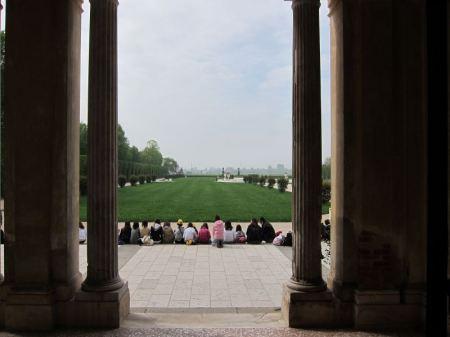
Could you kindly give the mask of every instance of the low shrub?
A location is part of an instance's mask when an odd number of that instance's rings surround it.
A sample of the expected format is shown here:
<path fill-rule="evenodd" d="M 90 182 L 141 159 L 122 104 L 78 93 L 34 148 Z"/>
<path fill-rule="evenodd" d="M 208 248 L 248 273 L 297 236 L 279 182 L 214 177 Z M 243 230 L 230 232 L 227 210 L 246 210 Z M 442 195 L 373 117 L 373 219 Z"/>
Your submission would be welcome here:
<path fill-rule="evenodd" d="M 259 185 L 262 187 L 264 187 L 266 182 L 266 178 L 263 176 L 262 175 L 259 179 Z"/>
<path fill-rule="evenodd" d="M 123 175 L 119 175 L 118 179 L 118 183 L 121 188 L 125 187 L 127 180 L 125 176 Z"/>
<path fill-rule="evenodd" d="M 138 181 L 138 179 L 135 175 L 131 175 L 133 176 L 130 176 L 130 182 L 131 186 L 136 186 Z"/>
<path fill-rule="evenodd" d="M 146 174 L 145 179 L 147 183 L 151 183 L 152 181 L 151 176 L 147 175 Z"/>
<path fill-rule="evenodd" d="M 232 179 L 234 179 L 234 175 L 231 174 L 229 178 Z"/>
<path fill-rule="evenodd" d="M 143 175 L 140 175 L 138 178 L 140 186 L 141 185 L 145 184 L 145 176 Z"/>
<path fill-rule="evenodd" d="M 274 185 L 276 182 L 276 180 L 275 179 L 271 177 L 271 178 L 268 179 L 268 188 L 272 189 Z"/>
<path fill-rule="evenodd" d="M 283 177 L 284 178 L 279 178 L 277 182 L 278 184 L 278 190 L 283 193 L 284 192 L 286 191 L 288 185 L 288 181 L 287 179 Z"/>
<path fill-rule="evenodd" d="M 157 178 L 156 176 L 152 176 L 151 178 L 152 182 L 155 182 Z"/>
<path fill-rule="evenodd" d="M 330 180 L 323 180 L 322 183 L 322 191 L 321 189 L 322 203 L 324 203 L 329 202 L 331 199 L 331 184 Z"/>
<path fill-rule="evenodd" d="M 79 187 L 80 195 L 84 195 L 83 196 L 87 194 L 87 177 L 85 176 L 80 176 L 79 183 Z"/>

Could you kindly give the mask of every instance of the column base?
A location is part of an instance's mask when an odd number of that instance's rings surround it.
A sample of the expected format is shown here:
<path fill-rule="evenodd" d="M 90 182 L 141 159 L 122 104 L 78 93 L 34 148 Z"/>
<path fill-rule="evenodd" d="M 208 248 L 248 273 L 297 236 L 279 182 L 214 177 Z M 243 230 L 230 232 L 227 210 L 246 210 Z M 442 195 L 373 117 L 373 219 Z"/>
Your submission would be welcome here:
<path fill-rule="evenodd" d="M 327 289 L 321 291 L 309 292 L 299 291 L 292 289 L 292 284 L 289 282 L 284 285 L 282 304 L 282 314 L 289 327 L 296 328 L 322 328 L 342 326 L 342 321 L 338 321 L 338 315 L 336 315 L 335 304 L 332 293 Z"/>
<path fill-rule="evenodd" d="M 405 291 L 401 301 L 400 291 L 390 290 L 355 290 L 354 313 L 355 327 L 360 329 L 369 330 L 377 330 L 381 327 L 385 330 L 407 329 L 410 328 L 420 329 L 424 327 L 425 323 L 425 294 L 420 291 Z"/>
<path fill-rule="evenodd" d="M 96 284 L 95 282 L 89 280 L 89 275 L 88 277 L 82 284 L 82 291 L 87 292 L 111 292 L 122 288 L 124 284 L 123 280 L 119 277 L 105 284 L 104 282 L 100 284 Z"/>
<path fill-rule="evenodd" d="M 37 291 L 33 293 L 28 291 L 22 293 L 18 291 L 10 292 L 1 304 L 2 325 L 6 330 L 13 331 L 45 331 L 53 329 L 55 326 L 55 317 L 54 304 L 55 302 L 54 293 L 50 292 L 43 292 Z"/>
<path fill-rule="evenodd" d="M 81 290 L 76 293 L 74 299 L 65 310 L 58 310 L 62 316 L 59 320 L 63 327 L 83 328 L 99 328 L 112 329 L 119 328 L 122 320 L 129 314 L 130 300 L 130 296 L 127 282 L 124 282 L 120 288 L 113 291 L 103 292 L 89 292 Z"/>

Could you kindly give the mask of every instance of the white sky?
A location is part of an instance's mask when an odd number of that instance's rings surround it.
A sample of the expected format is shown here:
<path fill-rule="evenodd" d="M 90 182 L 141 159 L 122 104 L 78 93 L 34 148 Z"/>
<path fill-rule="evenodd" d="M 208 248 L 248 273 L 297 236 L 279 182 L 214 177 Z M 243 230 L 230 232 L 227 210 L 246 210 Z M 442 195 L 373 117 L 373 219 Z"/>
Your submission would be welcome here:
<path fill-rule="evenodd" d="M 157 139 L 164 156 L 172 156 L 184 167 L 265 167 L 280 163 L 290 167 L 291 163 L 292 31 L 292 16 L 291 3 L 280 0 L 121 0 L 118 10 L 119 81 L 119 120 L 131 144 L 143 149 L 148 139 Z M 327 4 L 323 0 L 320 10 L 322 76 L 322 101 L 323 159 L 330 156 L 331 119 L 330 114 L 330 36 Z M 82 35 L 81 120 L 87 121 L 88 41 L 89 34 L 89 0 L 83 3 Z"/>

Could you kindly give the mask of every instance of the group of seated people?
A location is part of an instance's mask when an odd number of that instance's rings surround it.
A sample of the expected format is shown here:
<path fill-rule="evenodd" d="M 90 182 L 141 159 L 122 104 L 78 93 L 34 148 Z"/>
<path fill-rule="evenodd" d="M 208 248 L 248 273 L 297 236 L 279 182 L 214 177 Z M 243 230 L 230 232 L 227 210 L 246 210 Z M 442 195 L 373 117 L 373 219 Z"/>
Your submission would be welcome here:
<path fill-rule="evenodd" d="M 185 229 L 182 218 L 178 220 L 176 229 L 172 229 L 170 222 L 164 222 L 162 225 L 160 219 L 156 219 L 153 226 L 149 228 L 148 221 L 143 221 L 141 228 L 138 222 L 134 222 L 132 226 L 130 222 L 125 222 L 125 226 L 120 231 L 118 241 L 119 245 L 126 244 L 152 245 L 160 243 L 165 244 L 185 244 L 189 245 L 198 244 L 212 244 L 218 248 L 222 248 L 224 243 L 236 243 L 261 244 L 262 242 L 278 244 L 275 239 L 282 233 L 280 232 L 276 233 L 272 225 L 265 218 L 261 217 L 258 224 L 256 217 L 252 219 L 245 233 L 239 224 L 234 229 L 231 221 L 223 222 L 218 215 L 217 215 L 210 231 L 208 223 L 204 223 L 199 230 L 190 221 Z"/>

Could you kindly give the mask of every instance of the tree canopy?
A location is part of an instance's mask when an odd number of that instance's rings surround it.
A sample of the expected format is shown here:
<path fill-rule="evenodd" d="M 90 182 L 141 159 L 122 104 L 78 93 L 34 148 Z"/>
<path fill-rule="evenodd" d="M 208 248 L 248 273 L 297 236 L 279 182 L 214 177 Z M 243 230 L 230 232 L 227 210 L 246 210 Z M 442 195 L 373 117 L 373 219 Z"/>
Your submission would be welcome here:
<path fill-rule="evenodd" d="M 157 141 L 152 139 L 148 141 L 146 147 L 141 151 L 135 146 L 130 146 L 130 144 L 121 125 L 118 125 L 117 136 L 118 158 L 119 162 L 128 163 L 127 166 L 135 164 L 141 168 L 141 170 L 146 170 L 142 167 L 150 167 L 157 168 L 160 175 L 166 175 L 179 173 L 180 171 L 179 165 L 175 159 L 167 157 L 164 158 L 161 152 Z M 84 158 L 80 163 L 85 163 L 88 150 L 88 125 L 84 123 L 80 123 L 80 155 Z"/>

